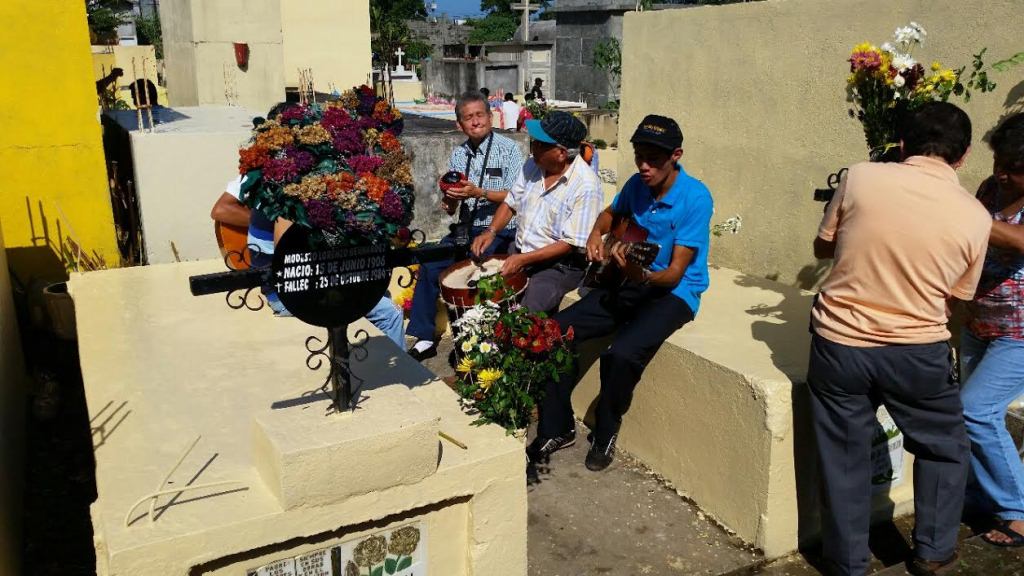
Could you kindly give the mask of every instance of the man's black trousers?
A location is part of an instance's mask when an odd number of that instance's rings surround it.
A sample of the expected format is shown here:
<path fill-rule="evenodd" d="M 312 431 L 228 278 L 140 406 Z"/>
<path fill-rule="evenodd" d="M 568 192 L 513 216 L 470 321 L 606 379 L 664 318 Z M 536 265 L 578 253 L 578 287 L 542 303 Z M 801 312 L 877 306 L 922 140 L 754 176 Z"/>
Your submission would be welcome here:
<path fill-rule="evenodd" d="M 647 365 L 665 340 L 674 332 L 693 319 L 693 313 L 685 302 L 665 289 L 628 284 L 613 290 L 598 288 L 591 290 L 577 303 L 555 315 L 563 330 L 573 327 L 575 344 L 616 332 L 610 345 L 600 356 L 601 389 L 596 412 L 595 442 L 605 443 L 617 432 L 622 418 L 630 405 L 634 389 Z M 574 429 L 571 393 L 577 381 L 576 366 L 557 381 L 549 381 L 540 410 L 539 435 L 552 439 Z"/>
<path fill-rule="evenodd" d="M 905 437 L 905 447 L 915 455 L 914 472 L 915 525 L 913 537 L 916 555 L 926 560 L 946 560 L 956 547 L 968 470 L 969 450 L 958 386 L 950 379 L 948 343 L 869 347 L 847 346 L 813 335 L 808 376 L 823 492 L 822 529 L 823 551 L 830 574 L 864 576 L 869 564 L 868 536 L 871 511 L 871 443 L 877 405 L 882 402 Z"/>

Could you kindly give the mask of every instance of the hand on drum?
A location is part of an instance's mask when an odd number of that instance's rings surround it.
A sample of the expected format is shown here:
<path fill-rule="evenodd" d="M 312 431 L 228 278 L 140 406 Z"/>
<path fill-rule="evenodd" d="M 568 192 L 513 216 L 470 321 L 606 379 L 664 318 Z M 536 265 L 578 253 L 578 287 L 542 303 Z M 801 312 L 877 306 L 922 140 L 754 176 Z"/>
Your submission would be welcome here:
<path fill-rule="evenodd" d="M 494 233 L 488 229 L 481 233 L 475 238 L 473 240 L 470 249 L 474 256 L 478 258 L 490 247 L 494 239 Z"/>
<path fill-rule="evenodd" d="M 525 256 L 522 254 L 510 254 L 504 261 L 501 271 L 501 275 L 508 277 L 522 271 L 525 264 Z"/>

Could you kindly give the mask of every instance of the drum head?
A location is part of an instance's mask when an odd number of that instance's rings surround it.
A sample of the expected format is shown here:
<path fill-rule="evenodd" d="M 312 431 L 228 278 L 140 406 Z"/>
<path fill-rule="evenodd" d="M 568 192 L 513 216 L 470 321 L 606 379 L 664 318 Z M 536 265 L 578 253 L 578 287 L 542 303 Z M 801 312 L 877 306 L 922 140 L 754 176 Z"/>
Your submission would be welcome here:
<path fill-rule="evenodd" d="M 386 246 L 370 246 L 347 248 L 310 250 L 309 229 L 299 225 L 292 225 L 283 235 L 275 248 L 272 264 L 270 284 L 276 289 L 282 303 L 296 317 L 309 324 L 330 328 L 348 324 L 366 315 L 379 301 L 388 289 L 391 273 L 385 262 Z"/>

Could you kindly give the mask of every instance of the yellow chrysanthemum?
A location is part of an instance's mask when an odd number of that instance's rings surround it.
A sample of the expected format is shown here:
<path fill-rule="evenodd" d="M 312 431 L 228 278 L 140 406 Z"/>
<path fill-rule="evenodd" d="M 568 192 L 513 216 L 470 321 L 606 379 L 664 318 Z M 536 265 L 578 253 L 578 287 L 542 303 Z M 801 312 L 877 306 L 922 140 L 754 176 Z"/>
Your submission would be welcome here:
<path fill-rule="evenodd" d="M 461 373 L 467 373 L 471 372 L 474 366 L 474 362 L 468 357 L 463 357 L 460 361 L 456 368 L 457 371 Z"/>
<path fill-rule="evenodd" d="M 492 368 L 486 368 L 478 373 L 478 377 L 480 388 L 486 390 L 490 388 L 493 383 L 502 377 L 503 373 L 500 369 Z"/>
<path fill-rule="evenodd" d="M 934 71 L 939 71 L 941 68 L 941 63 L 937 61 L 933 61 L 931 65 L 931 70 Z"/>

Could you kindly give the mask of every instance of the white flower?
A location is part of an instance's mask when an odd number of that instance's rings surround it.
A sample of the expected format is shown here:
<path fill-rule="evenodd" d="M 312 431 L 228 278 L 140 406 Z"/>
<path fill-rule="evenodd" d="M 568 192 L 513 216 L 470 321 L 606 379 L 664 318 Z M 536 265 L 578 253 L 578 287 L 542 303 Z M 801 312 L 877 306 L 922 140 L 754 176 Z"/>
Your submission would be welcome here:
<path fill-rule="evenodd" d="M 892 66 L 897 70 L 901 72 L 913 67 L 917 62 L 908 54 L 903 54 L 897 53 L 893 55 Z"/>
<path fill-rule="evenodd" d="M 912 21 L 908 26 L 897 28 L 894 33 L 894 37 L 897 43 L 906 46 L 913 44 L 920 44 L 923 40 L 927 33 L 921 26 Z"/>
<path fill-rule="evenodd" d="M 472 351 L 473 347 L 473 346 L 470 342 L 466 341 L 464 341 L 461 346 L 461 351 L 464 353 L 468 353 Z"/>
<path fill-rule="evenodd" d="M 894 53 L 896 50 L 895 46 L 891 43 L 887 42 L 883 44 L 882 43 L 881 50 L 890 53 Z"/>
<path fill-rule="evenodd" d="M 905 78 L 901 75 L 896 75 L 893 80 L 893 84 L 897 87 L 903 87 L 905 84 Z"/>
<path fill-rule="evenodd" d="M 479 348 L 480 352 L 485 354 L 489 353 L 493 350 L 493 346 L 489 343 L 488 342 L 484 342 L 479 344 Z"/>

